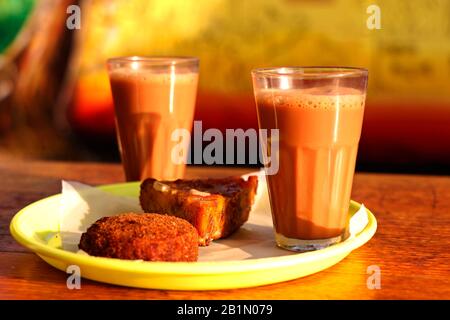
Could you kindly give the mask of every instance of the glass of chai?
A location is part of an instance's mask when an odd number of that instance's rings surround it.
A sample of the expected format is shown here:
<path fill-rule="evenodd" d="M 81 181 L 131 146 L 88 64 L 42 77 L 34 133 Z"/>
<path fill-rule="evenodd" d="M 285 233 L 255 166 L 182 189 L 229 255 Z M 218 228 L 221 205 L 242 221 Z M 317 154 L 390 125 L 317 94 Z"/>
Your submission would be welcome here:
<path fill-rule="evenodd" d="M 341 67 L 285 67 L 256 69 L 252 71 L 253 84 L 260 129 L 278 129 L 277 137 L 270 136 L 265 141 L 261 141 L 264 156 L 277 159 L 279 169 L 275 174 L 267 175 L 267 179 L 276 241 L 278 246 L 292 251 L 309 251 L 321 249 L 339 242 L 345 238 L 346 233 L 352 184 L 358 147 L 362 126 L 368 76 L 368 71 L 364 69 Z M 278 139 L 278 150 L 269 150 L 272 138 Z"/>
<path fill-rule="evenodd" d="M 194 57 L 146 57 L 134 56 L 109 59 L 107 63 L 113 100 L 115 109 L 117 136 L 123 165 L 127 181 L 142 180 L 149 177 L 161 180 L 175 180 L 184 176 L 186 162 L 174 161 L 172 151 L 180 142 L 172 140 L 173 135 L 176 130 L 187 130 L 190 134 L 192 127 L 197 90 L 199 60 Z M 188 146 L 180 149 L 188 150 Z"/>

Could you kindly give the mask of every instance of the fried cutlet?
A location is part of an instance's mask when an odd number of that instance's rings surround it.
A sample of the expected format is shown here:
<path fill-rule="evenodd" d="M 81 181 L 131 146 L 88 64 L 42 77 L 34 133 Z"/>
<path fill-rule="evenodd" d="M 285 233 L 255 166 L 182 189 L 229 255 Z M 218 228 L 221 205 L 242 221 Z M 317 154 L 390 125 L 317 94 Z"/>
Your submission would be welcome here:
<path fill-rule="evenodd" d="M 139 259 L 150 261 L 196 261 L 198 257 L 198 236 L 197 232 L 193 226 L 185 220 L 172 216 L 150 213 L 139 214 L 137 213 L 127 213 L 116 216 L 108 217 L 104 217 L 98 220 L 83 233 L 78 247 L 93 256 L 135 260 Z"/>
<path fill-rule="evenodd" d="M 220 179 L 205 179 L 166 181 L 158 181 L 154 179 L 147 179 L 141 184 L 140 203 L 144 211 L 163 213 L 185 219 L 191 223 L 198 231 L 200 245 L 207 245 L 213 240 L 229 236 L 248 220 L 249 214 L 256 192 L 258 180 L 256 176 L 251 176 L 246 180 L 240 177 L 232 177 Z"/>

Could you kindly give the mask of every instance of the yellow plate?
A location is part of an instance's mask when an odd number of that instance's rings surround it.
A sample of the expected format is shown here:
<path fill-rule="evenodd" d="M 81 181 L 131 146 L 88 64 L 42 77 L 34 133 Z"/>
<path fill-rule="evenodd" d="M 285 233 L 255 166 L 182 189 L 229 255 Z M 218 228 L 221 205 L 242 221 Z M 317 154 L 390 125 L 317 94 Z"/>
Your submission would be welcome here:
<path fill-rule="evenodd" d="M 29 205 L 17 213 L 11 222 L 10 229 L 13 236 L 18 242 L 35 252 L 46 262 L 60 270 L 66 271 L 68 266 L 76 265 L 80 268 L 82 277 L 98 281 L 119 285 L 144 288 L 180 290 L 206 290 L 239 288 L 263 285 L 285 281 L 309 275 L 323 270 L 337 263 L 346 257 L 350 252 L 366 243 L 375 233 L 377 226 L 376 219 L 368 209 L 368 225 L 355 237 L 348 239 L 343 242 L 318 251 L 303 253 L 293 253 L 280 249 L 280 253 L 274 256 L 259 258 L 246 258 L 239 260 L 217 261 L 203 261 L 190 263 L 176 262 L 153 262 L 135 261 L 96 257 L 69 252 L 56 247 L 50 243 L 59 230 L 59 216 L 61 193 L 41 200 Z M 118 195 L 137 196 L 139 191 L 139 183 L 125 183 L 98 187 L 101 189 Z M 246 232 L 247 237 L 258 230 L 258 221 L 252 221 L 252 213 L 249 222 L 242 227 L 242 232 Z M 351 201 L 350 214 L 354 214 L 360 207 L 358 203 Z M 256 200 L 267 207 L 268 201 L 265 193 Z M 239 241 L 227 241 L 235 246 L 239 248 Z M 266 214 L 270 215 L 270 209 L 266 208 Z M 267 219 L 262 224 L 268 224 Z"/>

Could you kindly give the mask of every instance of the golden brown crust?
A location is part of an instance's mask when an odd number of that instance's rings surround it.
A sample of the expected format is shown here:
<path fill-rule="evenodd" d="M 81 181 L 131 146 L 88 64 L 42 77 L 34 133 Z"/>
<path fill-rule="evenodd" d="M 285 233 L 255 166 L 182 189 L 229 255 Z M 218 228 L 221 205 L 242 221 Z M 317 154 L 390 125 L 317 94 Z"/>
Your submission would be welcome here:
<path fill-rule="evenodd" d="M 146 179 L 141 185 L 140 202 L 144 211 L 164 213 L 186 219 L 198 230 L 200 245 L 208 245 L 211 240 L 227 237 L 235 231 L 248 220 L 249 213 L 255 197 L 258 180 L 256 176 L 251 176 L 246 180 L 236 176 L 222 179 L 203 179 L 191 180 L 159 181 L 152 179 Z"/>
<path fill-rule="evenodd" d="M 96 256 L 134 260 L 139 259 L 150 261 L 196 261 L 198 257 L 198 234 L 194 227 L 185 220 L 171 216 L 152 213 L 139 214 L 135 213 L 127 213 L 116 216 L 101 218 L 92 225 L 82 236 L 80 240 L 79 248 L 91 255 Z"/>

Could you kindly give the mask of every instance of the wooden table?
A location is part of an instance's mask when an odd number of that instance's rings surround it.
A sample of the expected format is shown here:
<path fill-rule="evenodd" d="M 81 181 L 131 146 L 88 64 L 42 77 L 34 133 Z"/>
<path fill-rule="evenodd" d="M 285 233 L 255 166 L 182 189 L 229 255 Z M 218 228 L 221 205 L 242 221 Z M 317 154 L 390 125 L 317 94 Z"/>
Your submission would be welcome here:
<path fill-rule="evenodd" d="M 81 290 L 69 290 L 66 286 L 67 274 L 48 265 L 37 256 L 15 242 L 9 232 L 9 221 L 19 209 L 32 202 L 60 191 L 60 179 L 76 180 L 95 185 L 124 181 L 121 166 L 114 164 L 38 162 L 2 162 L 0 164 L 0 299 L 225 299 L 443 299 L 450 299 L 450 177 L 359 173 L 355 178 L 352 199 L 363 203 L 374 212 L 378 221 L 378 231 L 369 243 L 355 251 L 340 263 L 322 272 L 303 278 L 278 284 L 246 289 L 194 292 L 134 289 L 100 283 L 83 279 Z M 188 176 L 226 175 L 250 171 L 245 169 L 201 168 L 188 168 Z M 368 266 L 379 266 L 381 273 L 381 289 L 367 289 Z"/>

